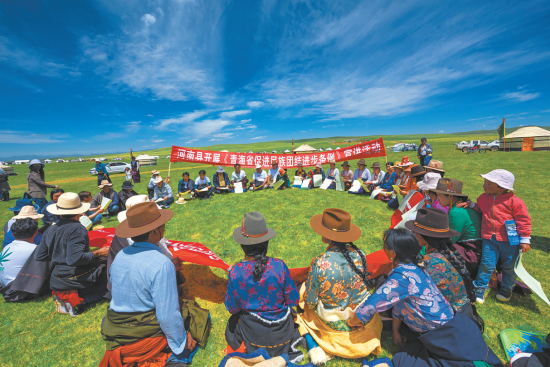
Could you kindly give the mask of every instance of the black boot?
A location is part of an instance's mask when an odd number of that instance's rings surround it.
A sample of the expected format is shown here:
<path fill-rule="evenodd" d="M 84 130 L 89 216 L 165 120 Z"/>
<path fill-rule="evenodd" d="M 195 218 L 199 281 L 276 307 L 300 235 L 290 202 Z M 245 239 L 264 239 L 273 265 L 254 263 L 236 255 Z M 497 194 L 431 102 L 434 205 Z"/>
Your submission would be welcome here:
<path fill-rule="evenodd" d="M 10 201 L 9 192 L 4 192 L 4 201 Z"/>

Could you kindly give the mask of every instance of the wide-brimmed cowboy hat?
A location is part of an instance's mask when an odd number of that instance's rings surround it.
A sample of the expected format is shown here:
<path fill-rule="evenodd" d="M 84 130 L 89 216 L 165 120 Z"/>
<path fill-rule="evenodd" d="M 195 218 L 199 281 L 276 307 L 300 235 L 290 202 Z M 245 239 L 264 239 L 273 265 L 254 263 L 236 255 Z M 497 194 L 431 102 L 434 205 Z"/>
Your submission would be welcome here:
<path fill-rule="evenodd" d="M 439 209 L 431 208 L 423 208 L 418 210 L 417 215 L 415 220 L 407 221 L 404 226 L 411 231 L 418 234 L 430 237 L 443 238 L 451 238 L 459 235 L 460 233 L 449 228 L 449 219 L 447 213 Z"/>
<path fill-rule="evenodd" d="M 327 239 L 338 242 L 345 243 L 354 242 L 360 238 L 362 233 L 360 228 L 351 222 L 351 215 L 347 212 L 341 209 L 333 208 L 328 208 L 323 211 L 323 214 L 316 215 L 311 218 L 310 225 L 315 232 Z"/>
<path fill-rule="evenodd" d="M 342 165 L 340 166 L 345 166 L 345 165 L 349 166 L 349 162 L 348 161 L 344 161 Z"/>
<path fill-rule="evenodd" d="M 422 181 L 418 182 L 417 185 L 419 189 L 424 191 L 433 190 L 437 187 L 438 182 L 441 177 L 442 176 L 438 173 L 434 172 L 427 172 Z"/>
<path fill-rule="evenodd" d="M 153 175 L 159 175 L 160 173 L 156 170 L 152 170 L 151 173 Z"/>
<path fill-rule="evenodd" d="M 255 167 L 255 169 L 260 169 L 263 167 L 259 164 L 256 164 Z"/>
<path fill-rule="evenodd" d="M 163 181 L 162 177 L 160 176 L 158 176 L 154 181 L 155 184 L 157 184 Z"/>
<path fill-rule="evenodd" d="M 480 174 L 480 178 L 481 177 L 487 180 L 495 183 L 499 186 L 505 189 L 514 191 L 513 185 L 515 181 L 515 176 L 510 172 L 506 170 L 502 169 L 497 169 L 485 174 Z"/>
<path fill-rule="evenodd" d="M 333 159 L 332 159 L 327 163 L 332 164 L 336 164 L 336 161 Z"/>
<path fill-rule="evenodd" d="M 374 162 L 371 167 L 372 168 L 379 168 L 380 170 L 381 166 L 380 168 L 380 163 L 378 162 Z"/>
<path fill-rule="evenodd" d="M 295 164 L 298 166 L 303 166 L 303 163 L 300 161 L 299 161 Z"/>
<path fill-rule="evenodd" d="M 102 180 L 100 186 L 99 184 L 98 189 L 102 189 L 107 186 L 110 187 L 111 187 L 114 185 L 107 180 Z"/>
<path fill-rule="evenodd" d="M 365 166 L 366 164 L 365 165 L 365 161 L 364 159 L 360 159 L 357 163 L 358 165 L 362 165 Z"/>
<path fill-rule="evenodd" d="M 150 201 L 150 200 L 147 195 L 134 195 L 127 200 L 125 204 L 126 208 L 126 210 L 122 211 L 117 214 L 117 218 L 119 222 L 120 223 L 126 220 L 126 213 L 131 207 L 141 203 L 145 203 Z M 157 206 L 160 210 L 160 206 L 157 205 Z"/>
<path fill-rule="evenodd" d="M 442 172 L 446 172 L 442 169 L 443 164 L 441 161 L 433 160 L 431 160 L 427 166 L 424 166 L 424 168 L 430 168 L 430 169 Z"/>
<path fill-rule="evenodd" d="M 448 195 L 457 196 L 467 197 L 468 195 L 462 193 L 463 183 L 459 180 L 447 178 L 440 178 L 436 188 L 432 190 L 433 192 L 440 193 Z"/>
<path fill-rule="evenodd" d="M 38 214 L 36 208 L 33 206 L 30 205 L 22 207 L 18 215 L 13 217 L 13 219 L 21 219 L 26 218 L 39 219 L 45 216 L 42 214 Z"/>
<path fill-rule="evenodd" d="M 225 171 L 223 167 L 221 166 L 219 166 L 216 171 L 218 173 L 224 173 Z"/>
<path fill-rule="evenodd" d="M 116 236 L 123 238 L 128 238 L 138 236 L 149 232 L 161 226 L 167 222 L 173 217 L 174 213 L 169 210 L 159 209 L 157 205 L 153 202 L 145 202 L 133 206 L 126 211 L 126 220 L 119 224 L 115 232 Z"/>
<path fill-rule="evenodd" d="M 419 165 L 415 165 L 417 166 L 412 166 L 410 169 L 412 178 L 413 177 L 418 176 L 426 173 L 423 167 Z"/>
<path fill-rule="evenodd" d="M 134 187 L 134 185 L 129 181 L 124 181 L 121 187 L 121 189 L 130 189 Z"/>
<path fill-rule="evenodd" d="M 265 242 L 275 237 L 278 234 L 273 230 L 268 228 L 264 216 L 258 212 L 250 212 L 245 214 L 241 226 L 235 229 L 233 233 L 233 239 L 238 243 L 242 245 L 252 245 Z"/>
<path fill-rule="evenodd" d="M 87 212 L 89 210 L 91 203 L 82 203 L 78 194 L 70 192 L 66 192 L 61 195 L 58 199 L 57 203 L 52 204 L 47 206 L 46 209 L 49 212 L 56 215 L 75 215 Z"/>
<path fill-rule="evenodd" d="M 273 160 L 271 163 L 273 166 L 273 164 L 277 164 L 278 166 L 278 161 L 277 160 Z"/>
<path fill-rule="evenodd" d="M 183 198 L 178 198 L 178 200 L 174 202 L 177 204 L 185 204 L 186 202 L 187 201 Z"/>

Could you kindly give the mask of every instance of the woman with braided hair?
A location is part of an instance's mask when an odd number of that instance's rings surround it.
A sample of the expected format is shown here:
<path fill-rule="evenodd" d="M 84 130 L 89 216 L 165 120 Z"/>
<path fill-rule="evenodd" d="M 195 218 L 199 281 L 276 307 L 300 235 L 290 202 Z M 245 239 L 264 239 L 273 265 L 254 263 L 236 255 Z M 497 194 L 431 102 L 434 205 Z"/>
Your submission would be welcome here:
<path fill-rule="evenodd" d="M 233 232 L 233 239 L 240 244 L 245 256 L 243 261 L 231 267 L 228 276 L 228 285 L 225 300 L 225 306 L 232 315 L 228 320 L 225 335 L 228 346 L 227 352 L 238 351 L 245 353 L 251 353 L 260 348 L 265 348 L 272 358 L 287 353 L 291 362 L 296 363 L 303 359 L 304 354 L 295 347 L 301 343 L 305 344 L 295 325 L 292 307 L 298 305 L 299 295 L 288 268 L 282 260 L 267 256 L 269 240 L 276 236 L 276 232 L 268 228 L 262 213 L 251 212 L 245 214 L 242 224 Z"/>
<path fill-rule="evenodd" d="M 426 246 L 426 253 L 423 258 L 425 269 L 446 299 L 455 310 L 471 318 L 478 326 L 483 333 L 484 324 L 475 307 L 476 294 L 472 279 L 465 265 L 465 261 L 459 252 L 455 250 L 450 239 L 459 233 L 448 227 L 448 216 L 444 211 L 432 208 L 418 210 L 416 220 L 406 222 L 405 226 L 415 234 L 421 246 Z"/>
<path fill-rule="evenodd" d="M 401 321 L 420 334 L 417 341 L 406 345 L 393 356 L 393 366 L 398 367 L 470 367 L 474 364 L 503 367 L 499 359 L 487 345 L 477 325 L 470 319 L 459 312 L 455 312 L 425 270 L 418 240 L 414 234 L 407 229 L 400 228 L 387 230 L 384 235 L 384 250 L 394 265 L 386 282 L 358 308 L 348 323 L 349 327 L 360 328 L 378 313 L 392 308 L 393 322 L 393 342 L 400 346 L 405 345 L 398 331 Z"/>
<path fill-rule="evenodd" d="M 368 276 L 366 255 L 353 243 L 361 237 L 361 229 L 351 222 L 351 215 L 343 210 L 331 208 L 311 218 L 310 225 L 328 246 L 325 252 L 313 259 L 308 277 L 301 291 L 301 307 L 304 311 L 298 315 L 297 322 L 300 326 L 300 332 L 305 335 L 308 342 L 310 358 L 315 365 L 328 361 L 334 355 L 346 358 L 361 358 L 373 353 L 380 353 L 381 320 L 378 316 L 363 331 L 353 331 L 345 321 L 353 314 L 353 310 L 370 296 L 369 288 L 373 287 L 373 282 Z"/>

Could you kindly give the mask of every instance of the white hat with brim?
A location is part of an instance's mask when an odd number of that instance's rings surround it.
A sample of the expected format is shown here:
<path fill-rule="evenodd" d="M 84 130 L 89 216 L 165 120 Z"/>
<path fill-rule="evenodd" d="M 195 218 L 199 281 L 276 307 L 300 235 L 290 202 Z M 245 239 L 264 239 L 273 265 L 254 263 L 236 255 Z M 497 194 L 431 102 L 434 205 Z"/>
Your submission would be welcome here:
<path fill-rule="evenodd" d="M 131 208 L 131 207 L 140 203 L 148 202 L 150 201 L 147 195 L 136 195 L 131 197 L 125 202 L 126 210 L 122 211 L 117 214 L 117 218 L 119 222 L 120 223 L 126 220 L 126 211 Z M 160 210 L 160 206 L 157 205 L 157 206 Z"/>
<path fill-rule="evenodd" d="M 108 182 L 110 181 L 104 180 L 100 182 L 102 183 L 98 186 L 98 189 L 103 189 L 105 187 L 111 187 L 114 185 L 111 183 Z"/>
<path fill-rule="evenodd" d="M 256 164 L 255 169 L 260 169 L 263 167 L 259 164 Z"/>
<path fill-rule="evenodd" d="M 506 170 L 502 169 L 497 169 L 485 174 L 480 174 L 481 177 L 487 180 L 495 183 L 499 186 L 505 189 L 514 191 L 513 185 L 515 181 L 515 176 L 510 172 Z"/>
<path fill-rule="evenodd" d="M 224 168 L 221 166 L 218 167 L 216 172 L 218 173 L 222 173 L 225 172 Z"/>
<path fill-rule="evenodd" d="M 426 173 L 422 181 L 420 181 L 417 185 L 420 190 L 426 191 L 436 189 L 438 182 L 441 177 L 442 176 L 438 173 L 434 172 L 430 172 Z"/>
<path fill-rule="evenodd" d="M 30 205 L 22 207 L 18 215 L 13 217 L 13 219 L 22 219 L 26 218 L 39 219 L 45 216 L 42 214 L 38 214 L 36 208 L 33 206 Z"/>
<path fill-rule="evenodd" d="M 179 204 L 185 204 L 186 202 L 187 201 L 183 198 L 180 198 L 174 203 Z"/>
<path fill-rule="evenodd" d="M 82 203 L 79 197 L 76 193 L 67 192 L 62 194 L 59 198 L 57 202 L 46 207 L 46 210 L 51 213 L 57 215 L 75 215 L 87 212 L 89 210 L 91 203 Z"/>
<path fill-rule="evenodd" d="M 157 184 L 163 181 L 162 177 L 160 176 L 158 177 L 154 180 L 154 183 Z"/>

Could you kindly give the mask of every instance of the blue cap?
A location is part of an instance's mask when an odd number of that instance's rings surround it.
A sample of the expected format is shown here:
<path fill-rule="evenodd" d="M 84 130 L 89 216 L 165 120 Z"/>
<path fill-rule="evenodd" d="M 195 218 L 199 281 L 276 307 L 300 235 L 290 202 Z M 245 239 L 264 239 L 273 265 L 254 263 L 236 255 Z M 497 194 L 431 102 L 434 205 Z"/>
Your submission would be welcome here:
<path fill-rule="evenodd" d="M 45 166 L 41 161 L 37 159 L 32 159 L 34 160 L 31 160 L 28 166 L 29 168 L 33 165 L 35 164 L 39 164 L 44 168 Z"/>
<path fill-rule="evenodd" d="M 15 211 L 19 212 L 24 206 L 28 206 L 30 205 L 34 206 L 37 211 L 37 213 L 40 209 L 40 208 L 37 204 L 33 204 L 33 203 L 32 199 L 20 199 L 16 200 L 16 206 L 12 208 L 7 209 L 11 211 Z"/>

